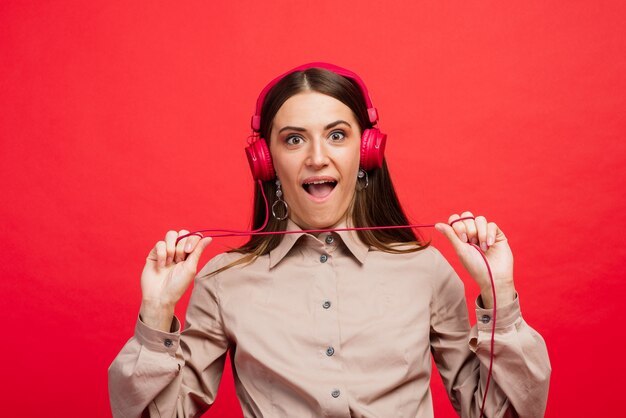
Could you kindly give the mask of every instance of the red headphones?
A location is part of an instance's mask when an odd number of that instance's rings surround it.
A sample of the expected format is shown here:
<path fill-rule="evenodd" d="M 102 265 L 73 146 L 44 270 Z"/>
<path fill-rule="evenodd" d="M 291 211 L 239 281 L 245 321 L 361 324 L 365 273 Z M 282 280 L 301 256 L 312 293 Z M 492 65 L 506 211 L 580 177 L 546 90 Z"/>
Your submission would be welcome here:
<path fill-rule="evenodd" d="M 270 82 L 262 91 L 257 100 L 255 113 L 252 117 L 251 124 L 253 132 L 251 141 L 245 150 L 254 180 L 270 181 L 276 177 L 269 149 L 266 140 L 260 137 L 261 108 L 267 94 L 278 82 L 291 73 L 312 68 L 319 68 L 331 71 L 357 83 L 366 102 L 369 120 L 374 126 L 378 120 L 378 114 L 372 103 L 367 89 L 361 78 L 355 73 L 335 65 L 321 62 L 314 62 L 299 66 L 281 75 Z M 361 139 L 360 163 L 361 169 L 368 170 L 382 167 L 387 135 L 376 128 L 364 129 Z"/>

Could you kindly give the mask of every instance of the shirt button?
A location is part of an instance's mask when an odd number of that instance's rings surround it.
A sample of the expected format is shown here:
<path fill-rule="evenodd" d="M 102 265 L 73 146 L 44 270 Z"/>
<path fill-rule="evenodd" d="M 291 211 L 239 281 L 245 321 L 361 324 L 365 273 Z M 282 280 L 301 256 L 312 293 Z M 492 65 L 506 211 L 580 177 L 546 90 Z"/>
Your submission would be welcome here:
<path fill-rule="evenodd" d="M 334 398 L 338 398 L 340 395 L 340 390 L 336 389 L 335 389 L 331 392 L 331 396 Z"/>
<path fill-rule="evenodd" d="M 324 263 L 328 260 L 328 256 L 325 254 L 324 254 L 320 256 L 320 260 L 323 264 Z"/>
<path fill-rule="evenodd" d="M 480 319 L 480 321 L 484 324 L 486 324 L 490 322 L 491 318 L 490 316 L 485 314 Z"/>
<path fill-rule="evenodd" d="M 326 244 L 332 244 L 334 241 L 334 237 L 332 235 L 328 235 L 325 240 Z"/>
<path fill-rule="evenodd" d="M 331 305 L 331 302 L 327 300 L 325 301 L 324 301 L 322 306 L 323 306 L 324 309 L 329 309 Z"/>
<path fill-rule="evenodd" d="M 171 339 L 165 339 L 164 341 L 164 345 L 169 348 L 170 347 L 172 347 L 173 343 Z"/>
<path fill-rule="evenodd" d="M 328 347 L 326 351 L 326 355 L 328 356 L 332 356 L 334 353 L 334 348 L 332 347 Z"/>

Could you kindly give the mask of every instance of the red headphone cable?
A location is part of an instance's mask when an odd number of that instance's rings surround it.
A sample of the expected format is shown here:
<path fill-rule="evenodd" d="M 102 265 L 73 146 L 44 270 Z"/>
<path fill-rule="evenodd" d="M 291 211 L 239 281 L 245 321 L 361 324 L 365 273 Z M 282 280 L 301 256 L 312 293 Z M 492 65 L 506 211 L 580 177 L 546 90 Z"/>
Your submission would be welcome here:
<path fill-rule="evenodd" d="M 269 219 L 269 205 L 262 184 L 262 180 L 257 180 L 265 203 L 265 219 L 263 225 L 256 229 L 248 231 L 225 229 L 206 229 L 200 230 L 183 235 L 177 238 L 176 243 L 185 238 L 191 236 L 195 236 L 204 237 L 203 233 L 211 233 L 205 236 L 216 237 L 240 236 L 257 235 L 272 235 L 283 234 L 306 233 L 369 230 L 410 228 L 419 228 L 434 227 L 436 224 L 418 224 L 402 225 L 367 227 L 353 227 L 326 229 L 315 229 L 284 231 L 262 231 L 267 226 Z M 467 243 L 476 249 L 483 259 L 488 271 L 492 291 L 493 303 L 493 307 L 492 328 L 490 346 L 490 359 L 485 390 L 479 417 L 483 417 L 486 400 L 492 373 L 492 369 L 494 357 L 496 317 L 496 297 L 494 280 L 490 266 L 486 257 L 480 247 L 472 243 Z M 456 219 L 448 224 L 451 226 L 455 223 L 464 220 L 475 219 L 471 216 Z"/>

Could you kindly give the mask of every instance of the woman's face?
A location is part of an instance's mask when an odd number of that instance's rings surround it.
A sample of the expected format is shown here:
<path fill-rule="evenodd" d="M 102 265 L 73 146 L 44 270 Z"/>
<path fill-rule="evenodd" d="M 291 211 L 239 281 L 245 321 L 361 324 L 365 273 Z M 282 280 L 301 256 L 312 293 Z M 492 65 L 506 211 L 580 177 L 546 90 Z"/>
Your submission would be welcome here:
<path fill-rule="evenodd" d="M 278 111 L 272 123 L 270 139 L 270 151 L 277 176 L 282 185 L 283 197 L 290 209 L 290 218 L 303 229 L 316 229 L 333 227 L 345 219 L 355 193 L 355 188 L 359 166 L 361 131 L 355 116 L 350 108 L 335 98 L 313 91 L 307 91 L 290 97 Z"/>

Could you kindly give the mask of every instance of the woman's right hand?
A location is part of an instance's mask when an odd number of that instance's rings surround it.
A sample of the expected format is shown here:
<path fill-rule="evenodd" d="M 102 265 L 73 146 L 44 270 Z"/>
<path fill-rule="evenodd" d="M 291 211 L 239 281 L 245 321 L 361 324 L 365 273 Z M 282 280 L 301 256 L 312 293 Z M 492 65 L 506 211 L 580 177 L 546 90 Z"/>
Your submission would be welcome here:
<path fill-rule="evenodd" d="M 197 272 L 197 266 L 202 253 L 212 239 L 208 237 L 191 236 L 183 239 L 176 244 L 176 240 L 179 236 L 186 235 L 189 231 L 182 230 L 178 231 L 168 231 L 163 241 L 158 241 L 148 255 L 141 277 L 142 301 L 140 313 L 141 320 L 147 325 L 153 328 L 169 332 L 173 318 L 175 305 L 181 298 L 193 280 Z"/>

